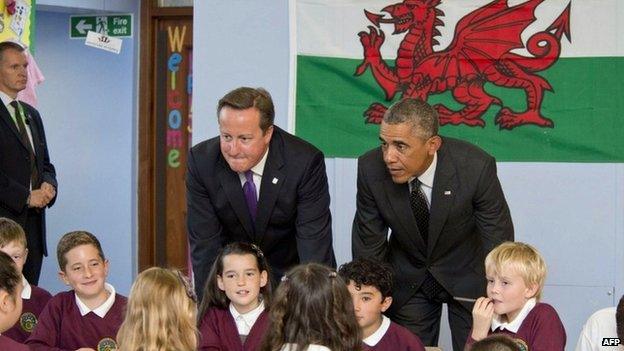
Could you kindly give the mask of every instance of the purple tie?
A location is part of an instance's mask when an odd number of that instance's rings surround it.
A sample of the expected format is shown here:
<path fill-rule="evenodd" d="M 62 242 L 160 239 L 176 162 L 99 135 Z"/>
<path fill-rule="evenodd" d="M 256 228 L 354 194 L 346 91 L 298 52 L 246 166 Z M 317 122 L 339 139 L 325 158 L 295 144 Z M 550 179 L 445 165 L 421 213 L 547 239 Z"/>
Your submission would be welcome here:
<path fill-rule="evenodd" d="M 243 190 L 247 204 L 247 206 L 253 222 L 255 222 L 257 209 L 257 192 L 256 187 L 253 180 L 253 172 L 249 169 L 245 174 L 246 181 L 243 186 Z"/>

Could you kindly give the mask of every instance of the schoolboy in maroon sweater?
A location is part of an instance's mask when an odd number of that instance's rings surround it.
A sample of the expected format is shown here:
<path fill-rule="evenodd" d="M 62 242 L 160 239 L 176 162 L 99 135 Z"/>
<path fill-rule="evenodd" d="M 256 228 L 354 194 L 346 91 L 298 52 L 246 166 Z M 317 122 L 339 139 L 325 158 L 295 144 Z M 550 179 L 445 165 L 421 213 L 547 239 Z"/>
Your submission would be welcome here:
<path fill-rule="evenodd" d="M 487 297 L 482 297 L 477 300 L 473 309 L 473 327 L 467 342 L 467 346 L 486 337 L 490 334 L 505 334 L 513 338 L 516 342 L 527 346 L 530 351 L 563 351 L 566 343 L 566 333 L 557 313 L 552 306 L 539 302 L 544 283 L 546 272 L 546 266 L 542 257 L 532 246 L 518 242 L 507 242 L 498 246 L 487 255 L 485 262 L 487 285 Z"/>
<path fill-rule="evenodd" d="M 392 272 L 387 266 L 370 259 L 357 259 L 340 267 L 339 273 L 348 285 L 348 289 L 352 297 L 356 316 L 363 335 L 363 349 L 384 351 L 389 350 L 424 351 L 425 349 L 420 339 L 415 335 L 405 328 L 393 322 L 387 317 L 382 314 L 389 308 L 392 302 L 391 292 L 392 282 Z"/>
<path fill-rule="evenodd" d="M 78 231 L 65 234 L 59 242 L 57 249 L 57 256 L 61 270 L 58 276 L 74 290 L 60 293 L 53 297 L 46 306 L 40 316 L 38 324 L 26 343 L 35 351 L 41 350 L 51 351 L 87 349 L 100 350 L 109 350 L 117 348 L 115 338 L 123 319 L 123 313 L 126 303 L 126 298 L 116 293 L 114 288 L 106 282 L 109 267 L 109 263 L 105 258 L 98 239 L 92 234 L 85 231 Z"/>
<path fill-rule="evenodd" d="M 8 254 L 14 261 L 20 275 L 22 275 L 22 283 L 23 287 L 21 295 L 23 302 L 22 312 L 18 321 L 12 328 L 2 334 L 18 342 L 23 343 L 30 335 L 37 323 L 40 314 L 46 304 L 52 297 L 48 291 L 30 284 L 22 274 L 22 271 L 28 255 L 27 242 L 25 233 L 20 225 L 12 220 L 7 218 L 0 218 L 0 250 Z"/>

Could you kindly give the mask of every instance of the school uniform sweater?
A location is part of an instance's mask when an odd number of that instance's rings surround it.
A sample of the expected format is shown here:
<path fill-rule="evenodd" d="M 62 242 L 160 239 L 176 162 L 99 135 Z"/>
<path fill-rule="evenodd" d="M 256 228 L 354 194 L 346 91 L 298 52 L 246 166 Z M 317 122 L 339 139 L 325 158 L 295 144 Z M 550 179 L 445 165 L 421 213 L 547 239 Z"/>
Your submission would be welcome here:
<path fill-rule="evenodd" d="M 233 316 L 229 309 L 224 309 L 213 307 L 208 309 L 201 320 L 199 329 L 200 333 L 200 341 L 198 350 L 203 351 L 252 351 L 259 350 L 261 343 L 268 326 L 268 314 L 266 310 L 262 311 L 244 341 L 242 341 L 240 336 Z"/>
<path fill-rule="evenodd" d="M 116 335 L 124 317 L 124 311 L 127 301 L 126 297 L 115 293 L 113 288 L 113 292 L 105 303 L 109 309 L 103 314 L 101 310 L 96 309 L 83 315 L 81 309 L 78 305 L 74 291 L 62 292 L 52 298 L 41 313 L 37 327 L 25 343 L 34 351 L 55 351 L 74 350 L 86 347 L 98 350 L 116 348 Z"/>
<path fill-rule="evenodd" d="M 23 277 L 24 287 L 22 294 L 23 306 L 20 318 L 16 324 L 11 328 L 2 334 L 21 343 L 25 342 L 34 329 L 38 321 L 39 316 L 45 306 L 52 296 L 48 291 L 33 285 L 30 285 Z"/>
<path fill-rule="evenodd" d="M 30 350 L 26 345 L 19 343 L 16 341 L 4 335 L 0 335 L 0 350 L 5 351 L 30 351 Z"/>
<path fill-rule="evenodd" d="M 393 322 L 387 316 L 382 316 L 382 323 L 378 329 L 371 335 L 363 340 L 363 350 L 368 351 L 393 351 L 397 350 L 406 351 L 425 351 L 424 346 L 419 338 L 409 330 Z"/>
<path fill-rule="evenodd" d="M 556 311 L 551 305 L 544 303 L 536 303 L 534 299 L 529 299 L 515 320 L 509 323 L 501 323 L 497 318 L 493 321 L 491 329 L 488 334 L 506 334 L 521 344 L 525 344 L 530 351 L 563 351 L 566 343 L 566 333 L 562 323 Z M 466 345 L 470 345 L 476 341 L 469 335 Z"/>

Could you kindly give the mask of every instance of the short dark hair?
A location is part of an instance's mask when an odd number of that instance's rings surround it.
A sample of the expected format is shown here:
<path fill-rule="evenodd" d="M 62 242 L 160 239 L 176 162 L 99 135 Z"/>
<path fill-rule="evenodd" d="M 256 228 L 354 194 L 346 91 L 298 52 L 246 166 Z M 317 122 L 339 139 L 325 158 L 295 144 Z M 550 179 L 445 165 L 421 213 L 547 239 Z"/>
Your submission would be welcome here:
<path fill-rule="evenodd" d="M 22 283 L 22 279 L 13 260 L 9 255 L 2 251 L 0 251 L 0 289 L 6 291 L 9 295 L 14 296 L 16 290 L 18 285 Z"/>
<path fill-rule="evenodd" d="M 622 341 L 624 341 L 624 296 L 622 296 L 617 306 L 616 313 L 617 337 Z"/>
<path fill-rule="evenodd" d="M 378 289 L 381 293 L 383 299 L 391 295 L 393 280 L 393 275 L 392 271 L 388 265 L 373 259 L 363 258 L 359 258 L 348 263 L 341 265 L 339 270 L 339 274 L 348 285 L 351 280 L 355 285 L 356 289 L 361 289 L 362 285 L 372 286 Z"/>
<path fill-rule="evenodd" d="M 414 98 L 405 98 L 391 105 L 383 117 L 383 122 L 391 125 L 402 124 L 406 123 L 411 125 L 413 130 L 417 136 L 426 139 L 438 135 L 439 124 L 439 120 L 437 112 L 433 107 L 426 102 L 422 100 Z"/>
<path fill-rule="evenodd" d="M 509 336 L 502 334 L 494 334 L 474 343 L 469 349 L 469 351 L 520 351 L 528 349 L 526 348 L 522 348 L 520 344 L 522 341 L 518 339 L 514 339 Z"/>
<path fill-rule="evenodd" d="M 96 236 L 86 231 L 73 231 L 62 236 L 57 246 L 57 258 L 61 271 L 65 271 L 65 267 L 67 264 L 67 258 L 65 257 L 68 252 L 74 248 L 83 245 L 92 245 L 96 248 L 101 259 L 104 261 L 105 257 L 100 243 Z"/>
<path fill-rule="evenodd" d="M 2 41 L 4 42 L 0 42 L 0 62 L 2 62 L 4 52 L 8 50 L 14 50 L 19 52 L 23 52 L 25 51 L 25 47 L 18 43 L 11 41 Z"/>
<path fill-rule="evenodd" d="M 260 114 L 260 127 L 264 133 L 269 127 L 273 125 L 275 112 L 271 96 L 265 89 L 261 88 L 240 87 L 229 92 L 219 100 L 217 110 L 217 116 L 218 118 L 223 107 L 228 107 L 237 110 L 243 110 L 251 108 L 256 108 Z"/>

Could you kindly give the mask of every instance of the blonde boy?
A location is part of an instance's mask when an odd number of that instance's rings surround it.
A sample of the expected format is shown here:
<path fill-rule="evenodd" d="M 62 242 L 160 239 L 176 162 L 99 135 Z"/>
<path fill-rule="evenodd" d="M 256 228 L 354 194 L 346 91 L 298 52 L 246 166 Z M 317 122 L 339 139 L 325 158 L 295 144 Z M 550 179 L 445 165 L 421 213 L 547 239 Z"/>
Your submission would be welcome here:
<path fill-rule="evenodd" d="M 468 339 L 467 344 L 471 344 L 484 338 L 491 334 L 505 334 L 510 336 L 520 343 L 527 345 L 530 351 L 555 351 L 564 350 L 566 339 L 565 331 L 557 313 L 552 306 L 539 302 L 544 284 L 546 273 L 546 266 L 543 259 L 537 250 L 528 244 L 517 242 L 505 242 L 497 247 L 488 254 L 485 260 L 485 265 L 487 284 L 487 297 L 481 297 L 475 303 L 473 310 L 473 326 L 471 334 Z"/>
<path fill-rule="evenodd" d="M 28 256 L 27 241 L 25 233 L 21 226 L 11 219 L 0 217 L 0 251 L 4 252 L 12 258 L 22 279 L 22 289 L 21 295 L 23 302 L 23 308 L 18 322 L 11 328 L 2 334 L 18 342 L 23 343 L 30 335 L 37 323 L 40 314 L 46 304 L 52 297 L 48 291 L 30 284 L 23 275 L 22 271 Z"/>
<path fill-rule="evenodd" d="M 57 249 L 57 256 L 60 269 L 59 276 L 65 284 L 69 285 L 73 290 L 62 292 L 53 297 L 42 312 L 38 325 L 26 343 L 34 350 L 108 350 L 117 348 L 115 338 L 123 319 L 123 311 L 127 302 L 126 298 L 116 293 L 114 288 L 106 282 L 109 266 L 98 240 L 93 234 L 85 231 L 76 231 L 65 234 L 60 240 Z"/>

